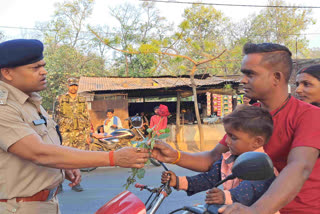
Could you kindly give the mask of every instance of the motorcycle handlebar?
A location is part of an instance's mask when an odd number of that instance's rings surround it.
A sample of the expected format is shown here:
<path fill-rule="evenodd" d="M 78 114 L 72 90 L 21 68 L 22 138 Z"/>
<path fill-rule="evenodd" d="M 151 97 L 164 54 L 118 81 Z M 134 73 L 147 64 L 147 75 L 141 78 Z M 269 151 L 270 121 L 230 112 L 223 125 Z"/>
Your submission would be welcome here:
<path fill-rule="evenodd" d="M 140 188 L 141 190 L 145 188 L 146 186 L 142 184 L 136 183 L 135 186 L 136 188 Z"/>

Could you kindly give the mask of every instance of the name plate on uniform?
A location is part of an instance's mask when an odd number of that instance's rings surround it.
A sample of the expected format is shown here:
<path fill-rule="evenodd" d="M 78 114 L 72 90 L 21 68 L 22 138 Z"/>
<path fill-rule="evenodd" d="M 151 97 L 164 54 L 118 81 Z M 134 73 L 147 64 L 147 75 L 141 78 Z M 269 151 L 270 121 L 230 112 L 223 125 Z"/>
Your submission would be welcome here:
<path fill-rule="evenodd" d="M 46 124 L 46 121 L 43 119 L 40 119 L 32 121 L 35 126 L 42 125 L 42 124 Z"/>

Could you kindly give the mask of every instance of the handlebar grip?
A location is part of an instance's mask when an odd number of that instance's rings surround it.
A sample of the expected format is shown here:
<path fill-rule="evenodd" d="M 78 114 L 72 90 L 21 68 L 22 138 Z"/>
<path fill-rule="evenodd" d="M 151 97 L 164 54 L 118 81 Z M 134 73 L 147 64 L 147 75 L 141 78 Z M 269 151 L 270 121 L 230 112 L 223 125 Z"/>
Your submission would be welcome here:
<path fill-rule="evenodd" d="M 140 188 L 141 189 L 145 188 L 145 185 L 137 183 L 135 185 L 136 188 Z"/>
<path fill-rule="evenodd" d="M 206 206 L 208 213 L 217 214 L 218 214 L 218 209 L 224 205 L 213 204 L 209 204 L 211 205 L 206 204 Z"/>

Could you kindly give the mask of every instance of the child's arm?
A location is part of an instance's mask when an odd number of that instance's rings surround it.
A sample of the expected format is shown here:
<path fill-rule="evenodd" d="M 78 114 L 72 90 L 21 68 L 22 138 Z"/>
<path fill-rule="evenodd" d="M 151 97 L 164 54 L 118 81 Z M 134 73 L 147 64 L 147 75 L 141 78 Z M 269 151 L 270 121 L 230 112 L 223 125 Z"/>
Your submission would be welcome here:
<path fill-rule="evenodd" d="M 260 181 L 243 181 L 236 187 L 230 190 L 226 190 L 224 191 L 225 195 L 225 204 L 231 204 L 237 202 L 242 204 L 248 206 L 252 205 L 255 202 L 265 193 L 275 178 L 275 175 L 271 178 L 266 180 Z"/>
<path fill-rule="evenodd" d="M 225 194 L 223 190 L 217 188 L 213 188 L 209 190 L 206 193 L 206 198 L 205 200 L 206 204 L 225 204 Z"/>
<path fill-rule="evenodd" d="M 162 182 L 163 184 L 169 181 L 170 180 L 169 186 L 172 187 L 176 187 L 177 185 L 177 177 L 175 173 L 171 171 L 164 171 L 162 174 L 161 180 L 161 184 Z"/>
<path fill-rule="evenodd" d="M 221 159 L 219 160 L 214 163 L 209 171 L 205 173 L 201 173 L 197 175 L 193 176 L 187 176 L 186 178 L 188 183 L 188 187 L 186 191 L 188 196 L 192 195 L 199 192 L 207 190 L 213 188 L 215 184 L 221 180 Z"/>

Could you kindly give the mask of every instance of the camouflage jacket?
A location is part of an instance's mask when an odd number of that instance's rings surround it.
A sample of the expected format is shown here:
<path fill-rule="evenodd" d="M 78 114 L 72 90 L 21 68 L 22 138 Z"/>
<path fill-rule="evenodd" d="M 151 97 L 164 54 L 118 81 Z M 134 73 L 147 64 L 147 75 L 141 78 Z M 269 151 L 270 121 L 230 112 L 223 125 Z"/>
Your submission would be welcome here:
<path fill-rule="evenodd" d="M 60 130 L 62 133 L 76 131 L 74 130 L 82 131 L 89 135 L 91 125 L 87 108 L 87 104 L 85 98 L 85 97 L 77 95 L 74 99 L 68 94 L 64 94 L 66 95 L 61 95 L 58 97 L 55 109 L 55 117 L 54 117 L 56 121 L 59 125 L 60 126 Z"/>

